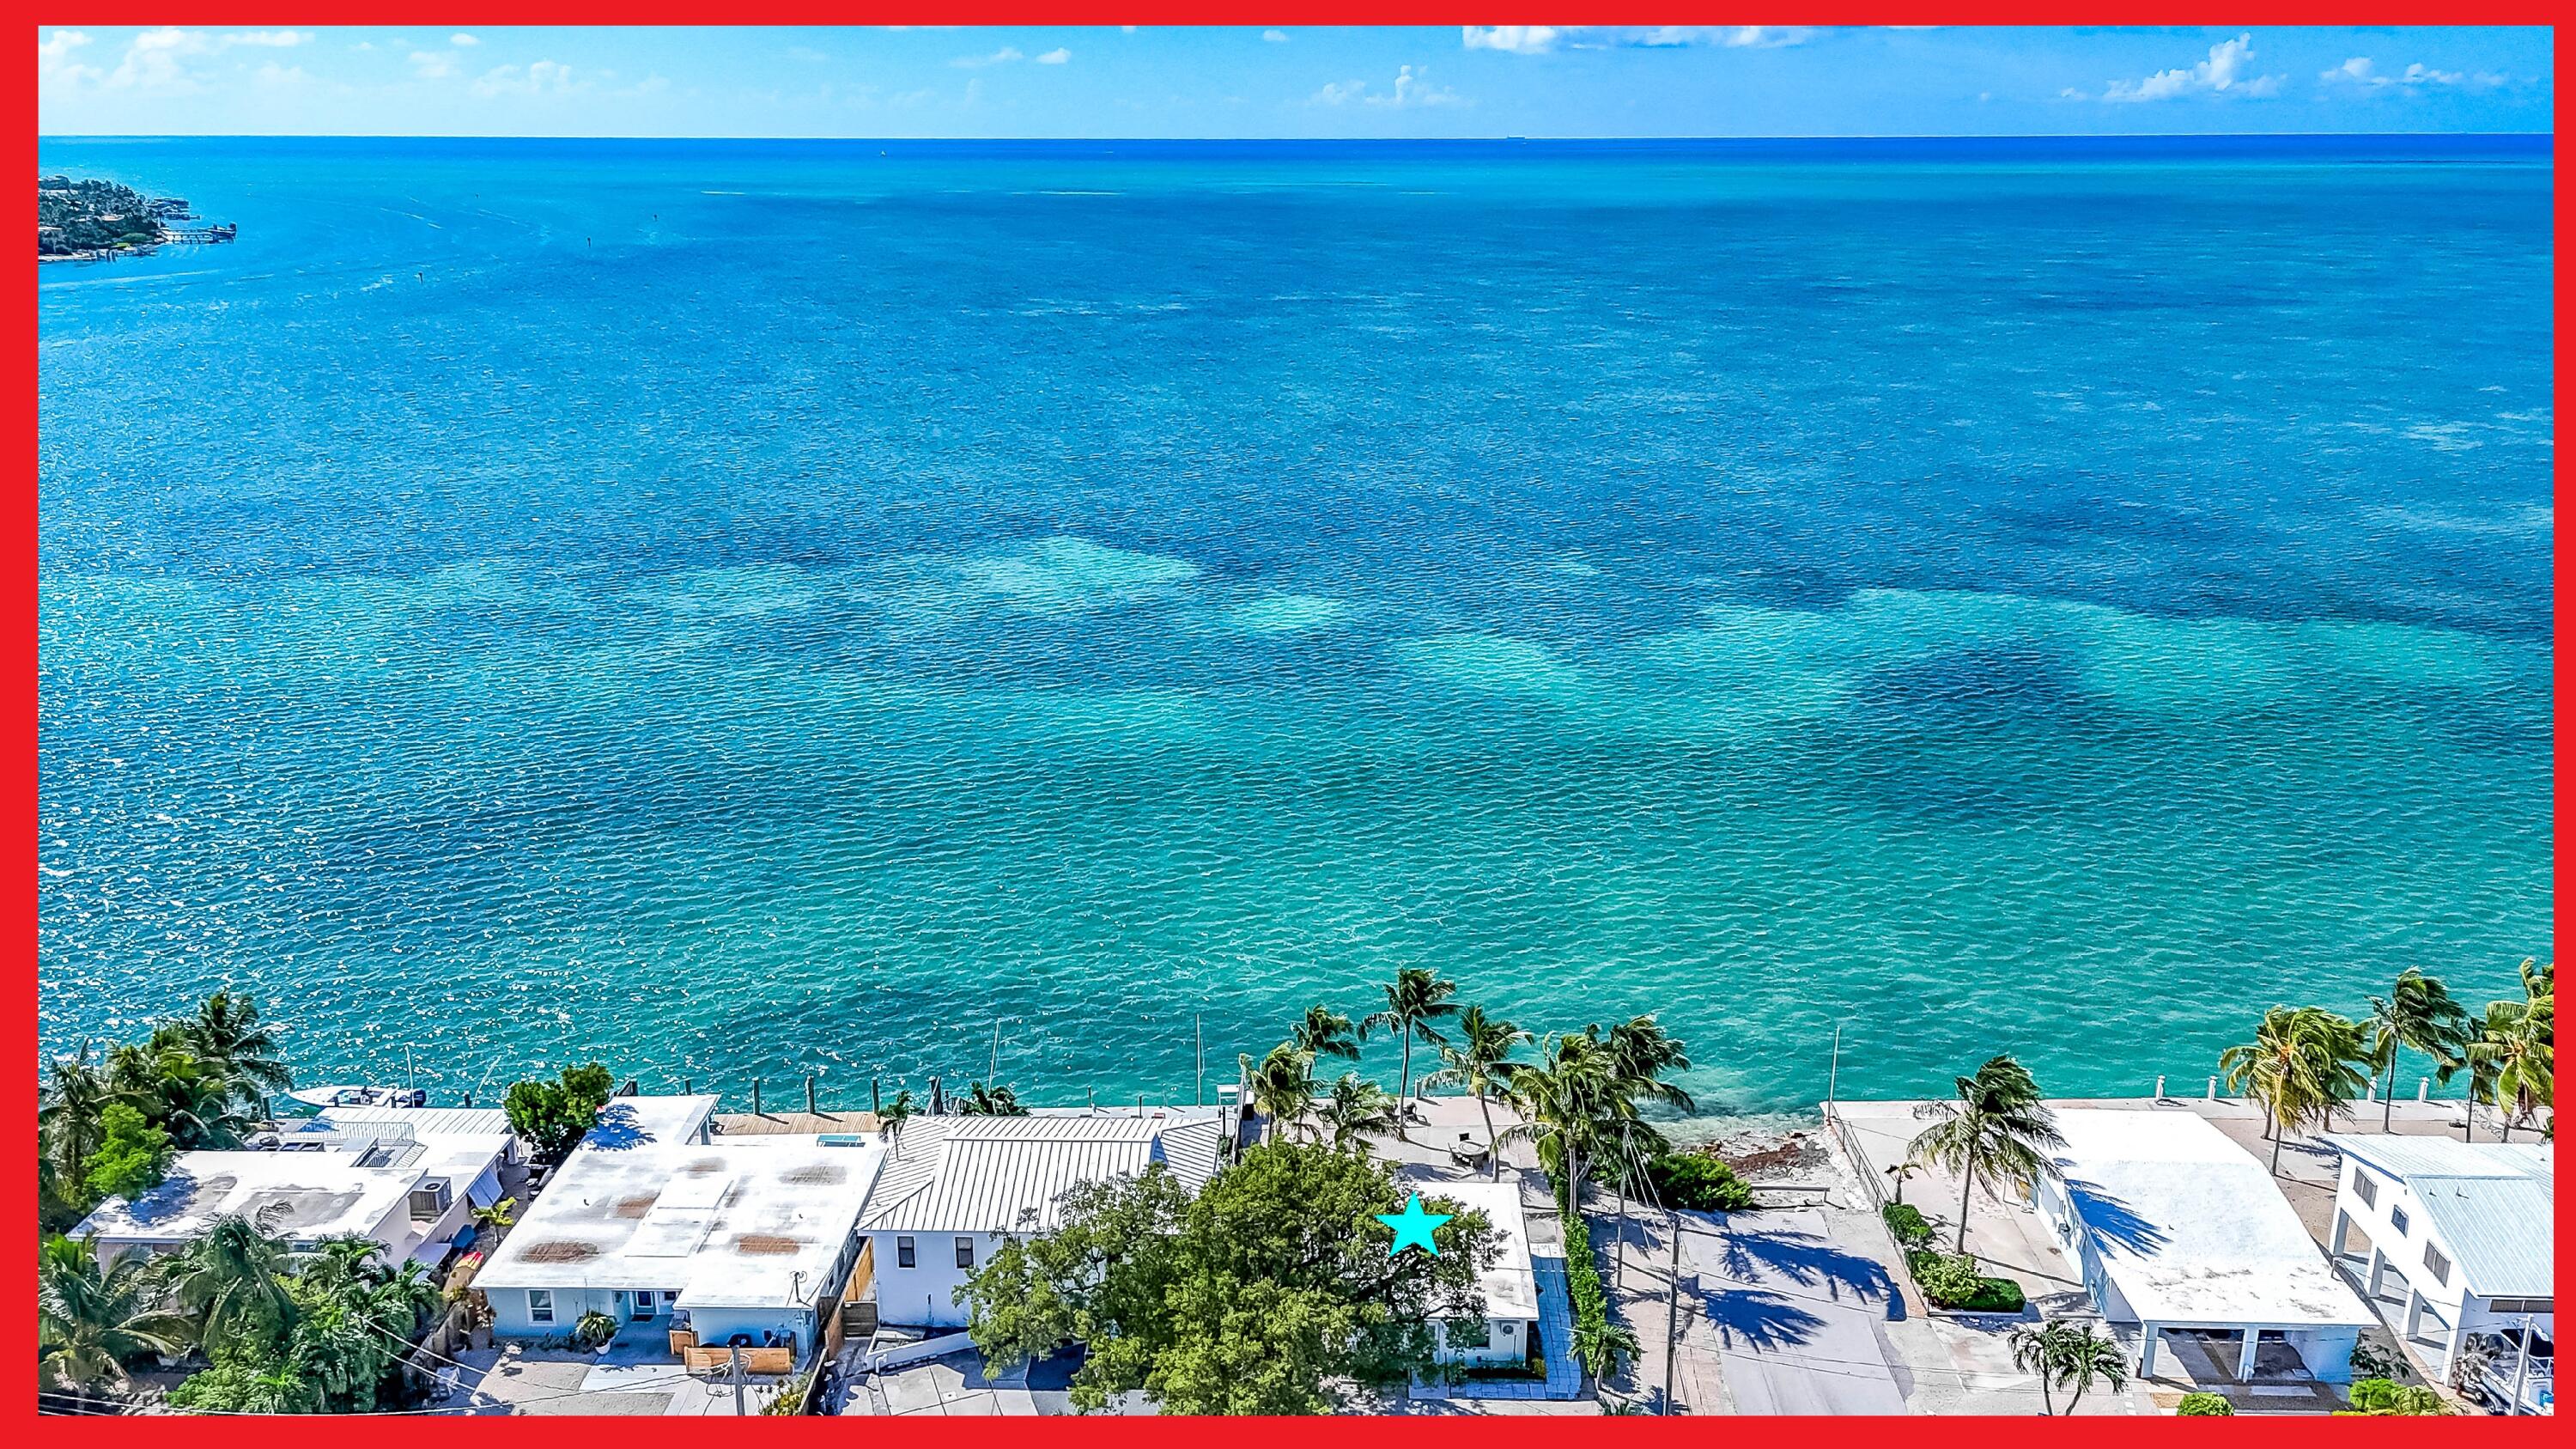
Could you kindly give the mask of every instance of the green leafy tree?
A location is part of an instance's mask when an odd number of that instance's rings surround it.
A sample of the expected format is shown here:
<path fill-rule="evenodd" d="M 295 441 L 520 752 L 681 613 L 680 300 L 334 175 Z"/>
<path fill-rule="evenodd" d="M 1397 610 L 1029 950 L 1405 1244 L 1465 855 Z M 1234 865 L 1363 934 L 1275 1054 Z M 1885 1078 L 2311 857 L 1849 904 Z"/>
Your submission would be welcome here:
<path fill-rule="evenodd" d="M 199 1341 L 211 1354 L 238 1348 L 260 1351 L 274 1344 L 294 1325 L 298 1307 L 287 1290 L 289 1256 L 284 1245 L 261 1234 L 248 1220 L 235 1217 L 222 1219 L 178 1253 L 153 1264 L 157 1276 L 169 1286 L 179 1305 L 197 1319 Z"/>
<path fill-rule="evenodd" d="M 1318 1060 L 1329 1057 L 1356 1061 L 1361 1056 L 1351 1019 L 1319 1004 L 1310 1006 L 1303 1017 L 1292 1029 L 1291 1044 Z"/>
<path fill-rule="evenodd" d="M 2396 1069 L 2401 1047 L 2416 1050 L 2434 1060 L 2438 1078 L 2446 1083 L 2462 1063 L 2469 1032 L 2467 1011 L 2449 995 L 2443 982 L 2409 967 L 2396 978 L 2389 997 L 2369 996 L 2370 1011 L 2365 1021 L 2368 1063 L 2382 1081 L 2383 1131 L 2391 1130 Z"/>
<path fill-rule="evenodd" d="M 502 1105 L 513 1132 L 529 1143 L 538 1160 L 550 1163 L 562 1161 L 594 1126 L 613 1089 L 613 1079 L 606 1068 L 595 1062 L 563 1070 L 555 1082 L 533 1079 L 511 1084 Z"/>
<path fill-rule="evenodd" d="M 1266 1119 L 1265 1140 L 1280 1140 L 1315 1113 L 1316 1082 L 1313 1076 L 1313 1058 L 1290 1043 L 1281 1043 L 1257 1063 L 1247 1054 L 1239 1057 L 1249 1098 L 1256 1110 Z"/>
<path fill-rule="evenodd" d="M 1401 1049 L 1399 1099 L 1409 1098 L 1415 1090 L 1410 1071 L 1411 1052 L 1416 1038 L 1436 1047 L 1445 1041 L 1437 1023 L 1459 1012 L 1458 1006 L 1448 999 L 1455 994 L 1456 984 L 1426 968 L 1408 967 L 1399 969 L 1395 979 L 1382 987 L 1386 1008 L 1363 1019 L 1358 1030 L 1364 1042 L 1373 1031 L 1383 1029 L 1397 1036 Z"/>
<path fill-rule="evenodd" d="M 1392 1132 L 1398 1123 L 1395 1102 L 1381 1087 L 1353 1073 L 1346 1073 L 1335 1081 L 1316 1111 L 1320 1124 L 1337 1150 L 1363 1146 L 1367 1134 Z"/>
<path fill-rule="evenodd" d="M 2523 963 L 2526 1000 L 2490 1002 L 2465 1053 L 2472 1075 L 2472 1096 L 2497 1107 L 2501 1121 L 2500 1140 L 2509 1141 L 2514 1126 L 2554 1100 L 2554 970 Z"/>
<path fill-rule="evenodd" d="M 175 1406 L 200 1412 L 329 1413 L 370 1412 L 400 1397 L 403 1381 L 401 1363 L 427 1319 L 441 1307 L 440 1293 L 417 1262 L 389 1265 L 381 1260 L 381 1247 L 367 1238 L 333 1239 L 295 1260 L 297 1272 L 276 1281 L 289 1307 L 272 1332 L 232 1334 L 210 1348 L 212 1367 L 191 1377 L 170 1397 Z"/>
<path fill-rule="evenodd" d="M 1253 1148 L 1192 1198 L 1165 1169 L 1075 1186 L 1062 1199 L 1064 1222 L 1053 1231 L 1006 1243 L 960 1292 L 975 1341 L 993 1372 L 1077 1342 L 1088 1352 L 1070 1387 L 1077 1408 L 1098 1412 L 1118 1394 L 1142 1390 L 1167 1414 L 1321 1414 L 1351 1407 L 1354 1386 L 1400 1382 L 1434 1362 L 1436 1320 L 1483 1316 L 1475 1279 L 1500 1255 L 1494 1228 L 1481 1214 L 1434 1202 L 1430 1210 L 1455 1213 L 1434 1234 L 1440 1253 L 1387 1253 L 1387 1231 L 1374 1215 L 1399 1211 L 1405 1195 L 1384 1168 L 1361 1156 L 1308 1144 L 1270 1143 Z"/>
<path fill-rule="evenodd" d="M 176 1023 L 179 1039 L 198 1061 L 233 1088 L 242 1107 L 254 1106 L 262 1093 L 283 1093 L 292 1087 L 292 1075 L 280 1058 L 273 1034 L 262 1024 L 257 1007 L 248 997 L 219 991 L 201 1004 L 194 1016 Z"/>
<path fill-rule="evenodd" d="M 1440 1046 L 1441 1069 L 1424 1077 L 1423 1086 L 1452 1086 L 1462 1088 L 1477 1100 L 1487 1133 L 1489 1180 L 1499 1180 L 1498 1140 L 1491 1113 L 1492 1101 L 1509 1098 L 1509 1079 L 1517 1049 L 1531 1041 L 1530 1034 L 1505 1021 L 1490 1017 L 1481 1006 L 1468 1006 L 1458 1019 L 1458 1041 Z"/>
<path fill-rule="evenodd" d="M 116 1046 L 108 1055 L 108 1076 L 118 1098 L 138 1108 L 151 1123 L 169 1132 L 179 1151 L 239 1149 L 253 1122 L 238 1106 L 239 1093 L 230 1080 L 191 1053 L 177 1025 L 158 1027 L 147 1044 Z"/>
<path fill-rule="evenodd" d="M 2263 1103 L 2273 1144 L 2270 1169 L 2277 1175 L 2282 1142 L 2292 1133 L 2328 1123 L 2332 1112 L 2366 1096 L 2371 1085 L 2361 1066 L 2370 1058 L 2359 1028 L 2353 1022 L 2321 1008 L 2276 1006 L 2266 1013 L 2252 1042 L 2226 1049 L 2218 1060 L 2228 1087 Z"/>
<path fill-rule="evenodd" d="M 2048 1151 L 2064 1145 L 2033 1076 L 2009 1055 L 2000 1055 L 1986 1061 L 1973 1076 L 1954 1079 L 1957 1099 L 1926 1102 L 1916 1109 L 1917 1116 L 1936 1122 L 1911 1142 L 1908 1157 L 1937 1164 L 1960 1175 L 1962 1184 L 1955 1253 L 1964 1254 L 1970 1200 L 1979 1179 L 2026 1184 L 2038 1175 L 2053 1170 Z"/>
<path fill-rule="evenodd" d="M 88 1163 L 86 1183 L 95 1198 L 121 1197 L 132 1198 L 163 1182 L 173 1154 L 171 1135 L 147 1122 L 141 1111 L 125 1102 L 117 1102 L 107 1106 L 101 1119 L 104 1133 Z"/>
<path fill-rule="evenodd" d="M 104 1070 L 92 1062 L 86 1043 L 77 1054 L 50 1062 L 40 1096 L 37 1116 L 40 1172 L 40 1217 L 47 1228 L 67 1227 L 79 1221 L 97 1201 L 88 1184 L 88 1162 L 104 1135 L 104 1112 L 117 1096 Z"/>
<path fill-rule="evenodd" d="M 2125 1354 L 2116 1341 L 2096 1331 L 2092 1324 L 2083 1324 L 2070 1336 L 2061 1339 L 2053 1359 L 2053 1371 L 2060 1386 L 2072 1389 L 2066 1412 L 2071 1416 L 2085 1393 L 2098 1381 L 2115 1394 L 2127 1384 L 2128 1370 Z"/>
<path fill-rule="evenodd" d="M 85 1400 L 97 1392 L 121 1389 L 129 1382 L 128 1365 L 147 1356 L 172 1359 L 185 1350 L 193 1333 L 186 1317 L 167 1311 L 140 1253 L 118 1254 L 102 1266 L 90 1242 L 76 1242 L 56 1234 L 40 1242 L 37 1289 L 40 1377 Z"/>

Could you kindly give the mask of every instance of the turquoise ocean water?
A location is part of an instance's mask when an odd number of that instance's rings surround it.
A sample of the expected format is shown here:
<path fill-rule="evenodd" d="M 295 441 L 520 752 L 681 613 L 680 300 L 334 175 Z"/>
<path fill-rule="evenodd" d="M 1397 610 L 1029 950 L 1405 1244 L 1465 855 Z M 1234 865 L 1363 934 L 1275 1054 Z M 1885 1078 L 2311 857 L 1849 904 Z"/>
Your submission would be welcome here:
<path fill-rule="evenodd" d="M 2482 1001 L 2549 944 L 2550 169 L 2546 141 L 2039 142 L 1623 146 L 718 144 L 48 140 L 41 164 L 186 195 L 241 242 L 40 274 L 40 954 L 44 1045 L 118 1034 L 217 985 L 251 990 L 281 1019 L 307 1079 L 402 1076 L 450 1093 L 594 1055 L 637 1078 L 864 1100 L 864 1080 L 983 1077 L 999 1019 L 1002 1078 L 1033 1098 L 1189 1097 L 1197 1015 L 1214 1082 L 1315 998 L 1357 1014 L 1394 966 L 1428 964 L 1534 1029 L 1657 1011 L 1696 1048 L 1692 1085 L 1714 1109 L 1776 1111 L 1820 1098 L 1832 1024 L 1846 1017 L 1845 1094 L 1918 1093 L 2008 1047 L 2060 1093 L 2142 1093 L 2160 1071 L 2191 1082 L 2276 999 L 2343 1006 L 2413 964 Z"/>

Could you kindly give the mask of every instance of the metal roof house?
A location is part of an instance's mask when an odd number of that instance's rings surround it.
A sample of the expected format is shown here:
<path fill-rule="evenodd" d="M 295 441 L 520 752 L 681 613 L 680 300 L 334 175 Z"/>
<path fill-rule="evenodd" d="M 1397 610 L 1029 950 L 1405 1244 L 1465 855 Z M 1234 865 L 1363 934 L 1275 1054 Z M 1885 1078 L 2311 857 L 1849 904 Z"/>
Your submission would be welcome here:
<path fill-rule="evenodd" d="M 929 1327 L 962 1328 L 969 1314 L 953 1295 L 1009 1235 L 1044 1232 L 1062 1224 L 1062 1195 L 1077 1184 L 1167 1167 L 1195 1193 L 1218 1169 L 1227 1128 L 1218 1110 L 1167 1109 L 1150 1116 L 1066 1115 L 914 1118 L 901 1130 L 859 1225 L 869 1240 L 870 1295 L 879 1321 Z"/>
<path fill-rule="evenodd" d="M 2463 1347 L 2481 1340 L 2506 1375 L 2488 1389 L 2521 1412 L 2546 1412 L 2551 1405 L 2554 1326 L 2554 1147 L 2549 1144 L 2464 1143 L 2445 1137 L 2331 1135 L 2324 1139 L 2343 1156 L 2330 1247 L 2373 1305 L 2388 1309 L 2402 1338 L 2447 1377 Z"/>
<path fill-rule="evenodd" d="M 2106 1321 L 2139 1325 L 2141 1378 L 2154 1375 L 2160 1342 L 2188 1341 L 2226 1371 L 2219 1345 L 2233 1351 L 2235 1379 L 2282 1375 L 2335 1383 L 2349 1378 L 2349 1356 L 2373 1314 L 2329 1265 L 2262 1163 L 2195 1113 L 2063 1108 L 2054 1115 L 2065 1145 L 2054 1154 L 2055 1175 L 2042 1175 L 2034 1195 L 2039 1209 L 2081 1271 L 2088 1294 Z"/>

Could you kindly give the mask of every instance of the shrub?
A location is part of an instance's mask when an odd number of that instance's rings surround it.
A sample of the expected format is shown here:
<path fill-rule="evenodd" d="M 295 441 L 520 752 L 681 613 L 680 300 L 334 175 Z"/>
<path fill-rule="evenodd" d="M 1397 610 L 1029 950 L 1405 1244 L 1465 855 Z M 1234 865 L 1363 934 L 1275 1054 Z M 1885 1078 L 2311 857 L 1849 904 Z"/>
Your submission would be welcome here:
<path fill-rule="evenodd" d="M 791 1378 L 781 1385 L 778 1391 L 760 1411 L 763 1415 L 778 1416 L 793 1416 L 801 1413 L 804 1399 L 812 1376 L 811 1371 Z"/>
<path fill-rule="evenodd" d="M 2401 1386 L 2385 1378 L 2366 1378 L 2354 1381 L 2350 1386 L 2349 1399 L 2352 1412 L 2369 1415 L 2443 1415 L 2450 1412 L 2439 1395 L 2429 1388 Z"/>
<path fill-rule="evenodd" d="M 612 1091 L 612 1079 L 606 1068 L 597 1063 L 563 1070 L 558 1081 L 526 1080 L 512 1084 L 504 1095 L 504 1110 L 513 1132 L 529 1143 L 540 1162 L 561 1162 L 595 1124 Z"/>
<path fill-rule="evenodd" d="M 1889 1204 L 1882 1209 L 1882 1217 L 1899 1247 L 1910 1252 L 1928 1248 L 1934 1237 L 1934 1229 L 1917 1208 L 1906 1204 Z"/>
<path fill-rule="evenodd" d="M 592 1311 L 584 1313 L 576 1323 L 572 1335 L 575 1346 L 584 1349 L 596 1349 L 608 1343 L 616 1334 L 619 1326 L 616 1319 L 603 1312 Z"/>
<path fill-rule="evenodd" d="M 1732 1212 L 1750 1209 L 1754 1204 L 1753 1189 L 1726 1163 L 1708 1155 L 1662 1154 L 1647 1161 L 1647 1175 L 1660 1202 L 1666 1207 L 1690 1210 Z"/>
<path fill-rule="evenodd" d="M 1934 1306 L 1965 1312 L 1988 1313 L 2017 1313 L 2025 1304 L 2024 1290 L 2015 1280 L 1982 1275 L 1973 1256 L 1946 1254 L 1924 1248 L 1907 1253 L 1907 1263 L 1920 1289 Z"/>
<path fill-rule="evenodd" d="M 133 1197 L 163 1182 L 172 1154 L 172 1135 L 150 1124 L 136 1107 L 120 1102 L 107 1105 L 99 1121 L 104 1132 L 87 1165 L 87 1186 L 100 1197 Z"/>
<path fill-rule="evenodd" d="M 2235 1412 L 2230 1401 L 2221 1395 L 2208 1392 L 2192 1392 L 2184 1395 L 2177 1406 L 2176 1413 L 2181 1416 L 2232 1416 Z"/>

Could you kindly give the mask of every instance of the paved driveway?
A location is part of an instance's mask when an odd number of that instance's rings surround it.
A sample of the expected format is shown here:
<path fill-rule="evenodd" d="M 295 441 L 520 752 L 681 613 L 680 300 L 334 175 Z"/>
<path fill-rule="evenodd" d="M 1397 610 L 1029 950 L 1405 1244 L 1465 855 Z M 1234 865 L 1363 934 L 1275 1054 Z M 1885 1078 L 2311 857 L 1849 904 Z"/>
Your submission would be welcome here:
<path fill-rule="evenodd" d="M 1698 1307 L 1701 1333 L 1714 1332 L 1726 1388 L 1736 1414 L 1903 1415 L 1908 1410 L 1891 1365 L 1894 1354 L 1880 1325 L 1907 1312 L 1886 1265 L 1843 1248 L 1832 1240 L 1824 1213 L 1811 1208 L 1736 1214 L 1684 1214 L 1684 1308 Z"/>

